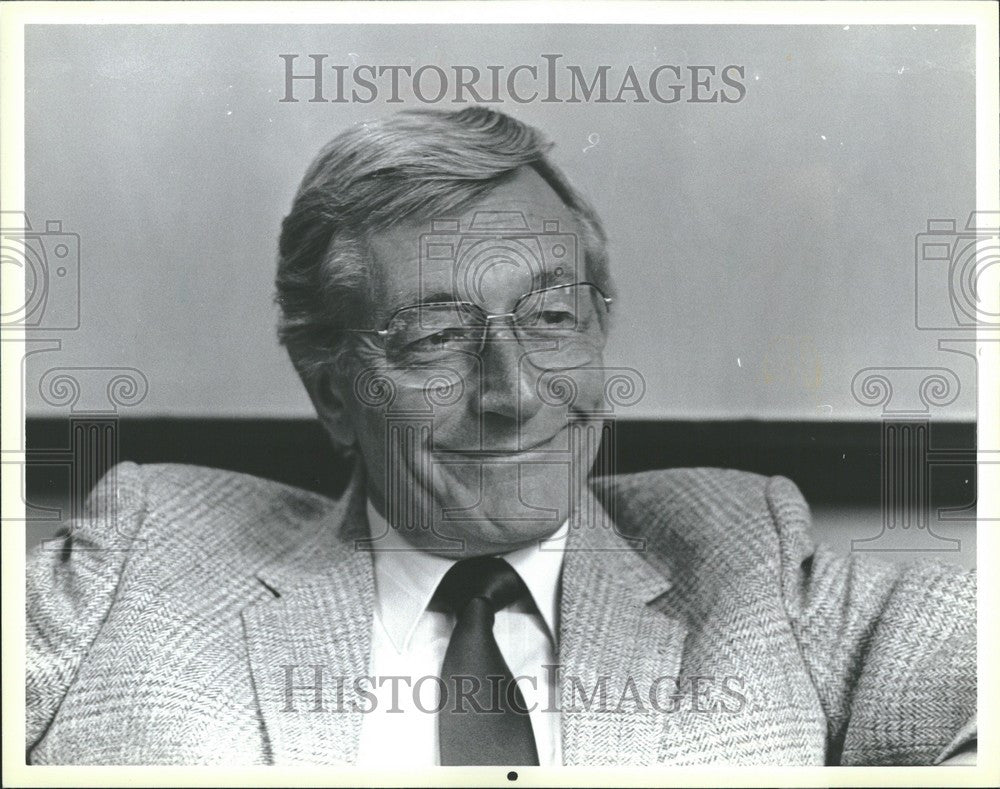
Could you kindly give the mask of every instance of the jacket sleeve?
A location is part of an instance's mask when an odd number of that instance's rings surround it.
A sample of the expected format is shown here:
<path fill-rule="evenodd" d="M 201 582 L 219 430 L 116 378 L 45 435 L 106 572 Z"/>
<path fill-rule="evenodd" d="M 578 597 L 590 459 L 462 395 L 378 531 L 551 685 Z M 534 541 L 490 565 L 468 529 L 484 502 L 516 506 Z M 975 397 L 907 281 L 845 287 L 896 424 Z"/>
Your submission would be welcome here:
<path fill-rule="evenodd" d="M 124 567 L 131 552 L 142 549 L 142 543 L 134 538 L 143 523 L 145 505 L 141 470 L 135 464 L 123 463 L 108 471 L 91 492 L 80 518 L 72 521 L 59 538 L 35 547 L 29 555 L 26 570 L 26 747 L 29 760 L 31 751 L 42 738 L 54 718 L 67 691 L 109 612 Z"/>
<path fill-rule="evenodd" d="M 768 482 L 767 499 L 777 531 L 780 549 L 782 593 L 789 620 L 828 721 L 828 763 L 848 765 L 926 765 L 939 763 L 976 740 L 976 574 L 929 560 L 906 565 L 876 560 L 865 554 L 839 555 L 812 541 L 809 509 L 793 482 L 778 476 Z"/>

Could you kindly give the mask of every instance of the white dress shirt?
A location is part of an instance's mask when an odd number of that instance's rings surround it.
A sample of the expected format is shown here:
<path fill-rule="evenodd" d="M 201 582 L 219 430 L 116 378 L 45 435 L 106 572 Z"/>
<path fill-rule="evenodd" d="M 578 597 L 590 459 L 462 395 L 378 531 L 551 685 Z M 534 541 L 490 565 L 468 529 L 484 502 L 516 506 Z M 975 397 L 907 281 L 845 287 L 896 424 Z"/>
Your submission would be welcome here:
<path fill-rule="evenodd" d="M 413 548 L 395 529 L 387 528 L 384 518 L 368 502 L 368 519 L 372 535 L 385 534 L 373 554 L 376 604 L 373 619 L 372 648 L 369 672 L 375 683 L 371 690 L 377 700 L 374 710 L 363 714 L 358 764 L 367 767 L 423 767 L 439 765 L 437 718 L 439 683 L 435 680 L 420 681 L 421 676 L 439 677 L 444 655 L 456 620 L 453 614 L 427 609 L 441 579 L 456 560 L 437 556 Z M 566 523 L 543 542 L 503 555 L 522 578 L 535 604 L 519 602 L 495 614 L 494 636 L 523 696 L 529 712 L 541 766 L 561 765 L 560 724 L 554 670 L 558 654 L 556 644 L 559 578 L 568 528 Z"/>

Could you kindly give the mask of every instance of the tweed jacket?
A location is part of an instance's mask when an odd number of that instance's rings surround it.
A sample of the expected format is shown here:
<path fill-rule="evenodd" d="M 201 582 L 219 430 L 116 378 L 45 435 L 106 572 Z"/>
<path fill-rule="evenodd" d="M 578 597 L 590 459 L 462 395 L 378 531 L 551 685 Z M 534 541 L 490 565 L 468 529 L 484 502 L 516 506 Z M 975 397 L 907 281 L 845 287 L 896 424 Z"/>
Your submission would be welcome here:
<path fill-rule="evenodd" d="M 571 528 L 562 573 L 557 648 L 562 673 L 573 680 L 561 684 L 563 759 L 566 765 L 789 765 L 932 764 L 975 737 L 975 575 L 934 563 L 883 564 L 862 556 L 840 557 L 812 541 L 808 508 L 792 481 L 721 469 L 676 469 L 598 480 Z M 357 757 L 363 708 L 350 704 L 352 688 L 336 679 L 365 676 L 369 669 L 374 592 L 371 554 L 357 541 L 368 535 L 361 474 L 338 501 L 254 477 L 194 466 L 123 464 L 112 470 L 116 484 L 100 486 L 62 544 L 39 546 L 30 558 L 27 573 L 27 750 L 34 764 L 351 765 Z M 652 704 L 652 687 L 676 695 L 673 705 Z"/>

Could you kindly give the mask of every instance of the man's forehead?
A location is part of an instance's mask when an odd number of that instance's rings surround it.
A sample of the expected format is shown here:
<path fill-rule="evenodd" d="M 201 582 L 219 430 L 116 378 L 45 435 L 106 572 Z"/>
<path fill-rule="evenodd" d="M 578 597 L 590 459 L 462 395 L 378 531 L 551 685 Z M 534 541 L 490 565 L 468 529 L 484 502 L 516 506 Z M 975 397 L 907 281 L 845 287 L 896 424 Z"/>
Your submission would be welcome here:
<path fill-rule="evenodd" d="M 462 230 L 468 230 L 474 222 L 478 225 L 492 221 L 481 216 L 493 213 L 501 214 L 497 219 L 501 223 L 514 219 L 503 214 L 521 214 L 528 222 L 530 229 L 535 232 L 543 232 L 543 221 L 572 221 L 572 214 L 550 184 L 533 168 L 521 167 L 511 179 L 492 190 L 480 200 L 466 209 L 461 216 Z"/>
<path fill-rule="evenodd" d="M 507 279 L 513 288 L 523 285 L 534 287 L 550 282 L 583 279 L 582 272 L 577 270 L 582 257 L 577 240 L 579 227 L 572 213 L 548 183 L 532 168 L 522 168 L 508 181 L 459 212 L 423 221 L 401 223 L 384 232 L 373 234 L 370 243 L 374 257 L 373 274 L 381 312 L 436 296 L 449 299 L 462 299 L 468 296 L 460 283 L 489 277 Z"/>

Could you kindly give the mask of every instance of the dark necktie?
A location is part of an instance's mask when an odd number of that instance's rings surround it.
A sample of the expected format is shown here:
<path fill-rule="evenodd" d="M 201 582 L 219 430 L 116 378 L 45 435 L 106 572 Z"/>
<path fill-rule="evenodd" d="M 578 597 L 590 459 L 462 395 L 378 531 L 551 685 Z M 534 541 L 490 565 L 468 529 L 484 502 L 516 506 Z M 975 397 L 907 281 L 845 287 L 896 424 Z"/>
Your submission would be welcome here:
<path fill-rule="evenodd" d="M 482 557 L 458 561 L 444 576 L 437 590 L 438 597 L 458 618 L 446 651 L 442 667 L 442 703 L 446 691 L 447 698 L 438 715 L 441 765 L 539 765 L 538 757 L 531 723 L 524 700 L 501 653 L 493 633 L 495 613 L 509 605 L 527 591 L 518 573 L 504 559 Z"/>

